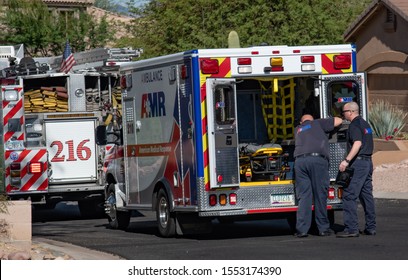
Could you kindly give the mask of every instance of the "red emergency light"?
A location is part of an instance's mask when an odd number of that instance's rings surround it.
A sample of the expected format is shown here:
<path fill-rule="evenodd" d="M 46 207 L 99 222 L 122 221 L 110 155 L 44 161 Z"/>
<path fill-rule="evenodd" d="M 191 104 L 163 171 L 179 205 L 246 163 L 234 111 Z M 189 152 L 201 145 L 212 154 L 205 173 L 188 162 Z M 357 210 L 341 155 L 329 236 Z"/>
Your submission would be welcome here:
<path fill-rule="evenodd" d="M 36 163 L 29 163 L 28 167 L 29 173 L 33 174 L 38 173 L 42 173 L 43 171 L 42 167 L 42 163 L 38 162 L 34 162 Z"/>
<path fill-rule="evenodd" d="M 202 59 L 201 61 L 200 59 L 200 64 L 201 72 L 204 74 L 218 74 L 219 72 L 219 63 L 217 59 Z"/>
<path fill-rule="evenodd" d="M 301 63 L 314 63 L 315 61 L 315 57 L 313 56 L 301 56 Z"/>
<path fill-rule="evenodd" d="M 252 63 L 252 59 L 250 58 L 238 58 L 237 62 L 239 66 L 240 65 L 251 65 Z"/>
<path fill-rule="evenodd" d="M 349 69 L 351 66 L 351 55 L 343 54 L 345 55 L 334 55 L 333 63 L 335 69 Z"/>

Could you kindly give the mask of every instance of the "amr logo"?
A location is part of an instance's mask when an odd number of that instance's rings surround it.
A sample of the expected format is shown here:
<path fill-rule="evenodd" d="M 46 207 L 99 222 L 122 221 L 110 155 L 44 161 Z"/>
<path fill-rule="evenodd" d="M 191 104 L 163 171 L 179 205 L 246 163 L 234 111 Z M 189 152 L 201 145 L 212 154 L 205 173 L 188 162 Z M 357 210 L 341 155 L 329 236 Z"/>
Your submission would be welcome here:
<path fill-rule="evenodd" d="M 165 99 L 165 97 L 164 92 L 160 91 L 160 92 L 147 93 L 142 95 L 141 106 L 142 106 L 141 111 L 141 118 L 146 118 L 157 117 L 166 116 Z"/>

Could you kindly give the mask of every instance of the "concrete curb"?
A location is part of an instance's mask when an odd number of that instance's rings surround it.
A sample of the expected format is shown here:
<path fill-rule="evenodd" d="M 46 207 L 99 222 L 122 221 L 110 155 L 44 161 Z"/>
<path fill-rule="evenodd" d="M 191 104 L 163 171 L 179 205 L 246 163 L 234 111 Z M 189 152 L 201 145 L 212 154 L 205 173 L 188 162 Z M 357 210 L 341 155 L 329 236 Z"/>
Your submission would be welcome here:
<path fill-rule="evenodd" d="M 58 258 L 59 257 L 69 256 L 69 259 L 74 260 L 125 260 L 118 256 L 111 254 L 94 250 L 93 250 L 68 243 L 53 240 L 44 238 L 33 237 L 32 243 L 49 251 L 51 251 L 54 256 Z"/>
<path fill-rule="evenodd" d="M 373 195 L 375 198 L 392 199 L 408 199 L 408 192 L 374 192 Z"/>

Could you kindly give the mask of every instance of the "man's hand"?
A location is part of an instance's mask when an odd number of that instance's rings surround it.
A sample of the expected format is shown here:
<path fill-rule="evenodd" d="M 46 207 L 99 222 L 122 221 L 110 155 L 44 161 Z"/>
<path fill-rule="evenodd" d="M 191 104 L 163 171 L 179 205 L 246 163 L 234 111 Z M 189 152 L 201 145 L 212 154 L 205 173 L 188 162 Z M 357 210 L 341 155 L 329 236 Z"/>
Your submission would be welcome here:
<path fill-rule="evenodd" d="M 349 165 L 348 161 L 347 163 L 346 160 L 344 160 L 340 163 L 339 168 L 339 170 L 342 172 L 346 171 L 345 170 Z"/>

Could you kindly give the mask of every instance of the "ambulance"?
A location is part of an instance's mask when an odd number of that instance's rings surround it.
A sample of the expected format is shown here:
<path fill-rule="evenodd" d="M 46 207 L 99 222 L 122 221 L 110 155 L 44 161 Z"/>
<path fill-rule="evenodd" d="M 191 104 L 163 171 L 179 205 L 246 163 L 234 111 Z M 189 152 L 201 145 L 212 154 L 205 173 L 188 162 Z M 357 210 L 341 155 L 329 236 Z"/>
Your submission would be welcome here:
<path fill-rule="evenodd" d="M 129 226 L 132 210 L 155 210 L 159 234 L 165 237 L 209 230 L 214 221 L 231 222 L 242 219 L 262 219 L 285 218 L 294 229 L 297 208 L 296 187 L 293 168 L 294 133 L 303 113 L 312 114 L 315 118 L 341 116 L 342 105 L 353 100 L 360 105 L 360 114 L 367 119 L 366 77 L 364 73 L 358 73 L 356 67 L 356 49 L 353 44 L 338 45 L 298 46 L 257 46 L 245 48 L 199 49 L 128 63 L 119 66 L 122 94 L 122 125 L 114 131 L 102 126 L 97 127 L 97 145 L 115 144 L 104 159 L 103 170 L 105 183 L 106 209 L 112 228 L 125 228 Z M 345 137 L 348 125 L 346 119 L 341 127 L 328 136 L 330 148 L 330 184 L 327 196 L 329 218 L 334 224 L 334 211 L 342 208 L 342 190 L 334 183 L 340 162 L 344 159 L 346 151 Z"/>

